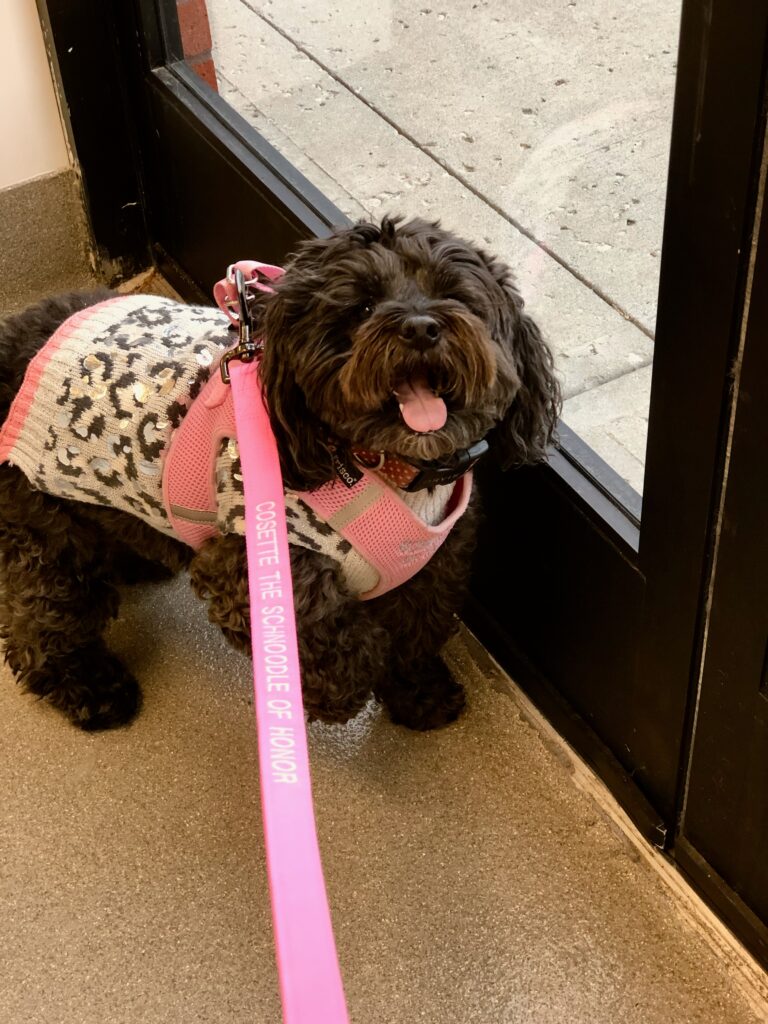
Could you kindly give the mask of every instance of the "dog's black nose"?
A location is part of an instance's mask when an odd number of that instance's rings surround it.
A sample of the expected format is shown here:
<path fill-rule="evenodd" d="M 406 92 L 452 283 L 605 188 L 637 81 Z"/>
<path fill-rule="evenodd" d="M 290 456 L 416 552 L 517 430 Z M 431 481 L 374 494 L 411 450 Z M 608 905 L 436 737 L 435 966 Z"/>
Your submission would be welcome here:
<path fill-rule="evenodd" d="M 438 323 L 431 315 L 415 314 L 406 318 L 403 322 L 400 329 L 400 338 L 408 344 L 416 348 L 420 351 L 424 351 L 434 346 L 440 338 L 440 327 Z"/>

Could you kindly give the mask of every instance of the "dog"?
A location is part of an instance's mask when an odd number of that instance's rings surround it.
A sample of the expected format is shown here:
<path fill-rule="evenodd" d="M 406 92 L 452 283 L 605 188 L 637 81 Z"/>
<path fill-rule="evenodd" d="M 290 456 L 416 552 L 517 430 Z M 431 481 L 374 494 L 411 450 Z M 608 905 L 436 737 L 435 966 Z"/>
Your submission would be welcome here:
<path fill-rule="evenodd" d="M 464 470 L 483 441 L 504 469 L 543 460 L 554 433 L 562 401 L 550 350 L 524 306 L 508 266 L 433 222 L 387 218 L 380 223 L 362 222 L 300 245 L 272 290 L 251 293 L 250 311 L 263 344 L 259 372 L 286 488 L 304 703 L 310 719 L 345 723 L 374 696 L 396 723 L 421 731 L 447 725 L 458 717 L 466 703 L 463 688 L 438 656 L 456 628 L 478 524 L 477 501 Z M 132 373 L 108 380 L 103 357 L 89 353 L 52 398 L 54 410 L 39 427 L 39 451 L 27 451 L 28 465 L 14 452 L 0 467 L 0 629 L 7 663 L 25 690 L 49 702 L 85 731 L 128 724 L 141 706 L 140 685 L 104 642 L 103 633 L 119 607 L 118 583 L 162 578 L 188 569 L 195 593 L 208 603 L 209 617 L 241 652 L 250 650 L 245 541 L 232 518 L 196 548 L 176 537 L 141 473 L 158 473 L 170 438 L 184 420 L 189 403 L 215 374 L 222 340 L 190 350 L 198 364 L 184 401 L 174 393 L 174 326 L 164 322 L 179 304 L 152 307 L 139 295 L 131 308 L 143 325 L 142 345 L 155 332 L 164 361 L 153 363 L 154 391 L 167 397 L 163 418 L 145 419 L 140 451 L 118 431 L 106 438 L 109 458 L 91 457 L 91 490 L 78 439 L 99 441 L 98 398 L 112 396 L 111 414 L 128 423 L 149 399 Z M 304 500 L 330 486 L 336 496 L 362 475 L 379 480 L 379 490 L 403 500 L 420 523 L 444 520 L 461 482 L 464 500 L 450 531 L 399 585 L 376 589 L 374 568 Z M 0 326 L 0 418 L 8 428 L 28 370 L 53 334 L 74 315 L 109 308 L 115 293 L 104 291 L 47 299 Z M 215 464 L 220 492 L 240 478 L 236 451 L 226 439 Z M 210 336 L 210 318 L 221 313 L 199 307 L 192 313 Z M 127 482 L 135 488 L 122 505 L 108 496 Z M 138 355 L 125 345 L 126 366 Z M 425 483 L 410 491 L 414 476 Z"/>

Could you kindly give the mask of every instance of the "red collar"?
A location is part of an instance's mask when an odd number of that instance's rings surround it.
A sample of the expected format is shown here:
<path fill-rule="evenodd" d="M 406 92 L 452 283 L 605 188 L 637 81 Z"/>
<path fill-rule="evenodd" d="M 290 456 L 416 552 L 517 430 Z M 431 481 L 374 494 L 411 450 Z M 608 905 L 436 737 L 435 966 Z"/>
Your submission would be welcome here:
<path fill-rule="evenodd" d="M 431 489 L 444 484 L 454 483 L 472 468 L 479 459 L 488 451 L 489 445 L 484 438 L 468 448 L 460 450 L 447 462 L 434 461 L 415 465 L 382 452 L 374 452 L 359 448 L 352 448 L 352 456 L 361 465 L 368 469 L 379 473 L 399 488 L 411 491 L 427 488 Z"/>
<path fill-rule="evenodd" d="M 355 460 L 365 468 L 381 475 L 397 488 L 405 490 L 420 472 L 419 468 L 414 466 L 384 452 L 376 452 L 354 447 L 351 452 Z"/>

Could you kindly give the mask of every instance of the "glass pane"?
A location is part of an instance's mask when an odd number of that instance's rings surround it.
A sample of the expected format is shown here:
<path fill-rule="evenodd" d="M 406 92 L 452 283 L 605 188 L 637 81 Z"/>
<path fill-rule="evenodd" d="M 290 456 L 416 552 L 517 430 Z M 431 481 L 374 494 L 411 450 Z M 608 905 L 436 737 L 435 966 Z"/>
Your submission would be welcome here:
<path fill-rule="evenodd" d="M 422 0 L 421 4 L 350 0 L 206 0 L 211 32 L 210 51 L 185 49 L 201 75 L 351 218 L 394 212 L 440 218 L 444 225 L 500 254 L 513 268 L 528 306 L 554 348 L 565 394 L 564 421 L 635 490 L 642 491 L 653 343 L 681 0 L 649 0 L 620 8 L 590 0 L 544 0 L 539 6 L 517 0 Z M 204 19 L 202 0 L 186 0 L 178 9 L 194 7 Z"/>

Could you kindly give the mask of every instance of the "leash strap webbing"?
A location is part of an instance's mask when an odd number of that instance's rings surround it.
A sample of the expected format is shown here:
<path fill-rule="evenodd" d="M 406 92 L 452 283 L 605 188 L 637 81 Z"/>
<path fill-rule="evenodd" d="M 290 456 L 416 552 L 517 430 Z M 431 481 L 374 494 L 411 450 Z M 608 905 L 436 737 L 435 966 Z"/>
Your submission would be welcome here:
<path fill-rule="evenodd" d="M 319 852 L 312 799 L 282 481 L 276 445 L 262 397 L 257 362 L 232 361 L 230 373 L 245 497 L 245 514 L 256 718 L 259 750 L 261 800 L 279 979 L 285 1024 L 349 1024 Z"/>

